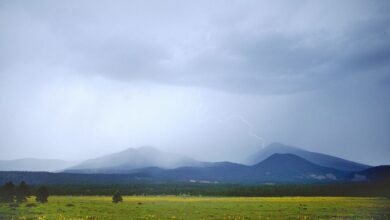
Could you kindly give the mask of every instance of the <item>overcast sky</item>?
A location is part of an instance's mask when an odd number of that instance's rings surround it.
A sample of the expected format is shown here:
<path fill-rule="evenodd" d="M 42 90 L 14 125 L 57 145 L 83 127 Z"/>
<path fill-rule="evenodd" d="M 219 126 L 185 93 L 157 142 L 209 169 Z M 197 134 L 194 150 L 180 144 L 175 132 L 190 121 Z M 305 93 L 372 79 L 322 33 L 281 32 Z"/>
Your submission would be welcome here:
<path fill-rule="evenodd" d="M 79 160 L 99 156 L 132 147 L 150 145 L 162 150 L 185 154 L 200 160 L 240 160 L 273 142 L 280 142 L 373 165 L 390 163 L 390 2 L 386 0 L 316 1 L 179 1 L 0 1 L 0 159 L 31 157 Z"/>

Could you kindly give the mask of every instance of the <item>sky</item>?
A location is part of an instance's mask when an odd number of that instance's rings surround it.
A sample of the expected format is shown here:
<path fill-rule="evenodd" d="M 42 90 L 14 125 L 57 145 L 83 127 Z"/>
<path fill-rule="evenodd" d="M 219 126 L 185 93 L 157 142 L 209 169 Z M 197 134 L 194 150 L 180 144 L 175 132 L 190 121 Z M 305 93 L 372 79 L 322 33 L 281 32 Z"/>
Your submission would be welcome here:
<path fill-rule="evenodd" d="M 390 164 L 390 12 L 390 2 L 385 0 L 306 1 L 302 0 L 280 1 L 199 1 L 116 1 L 22 1 L 0 0 L 0 160 L 30 157 L 81 160 L 100 156 L 132 147 L 153 146 L 160 150 L 188 155 L 198 160 L 239 162 L 274 141 L 373 165 Z"/>

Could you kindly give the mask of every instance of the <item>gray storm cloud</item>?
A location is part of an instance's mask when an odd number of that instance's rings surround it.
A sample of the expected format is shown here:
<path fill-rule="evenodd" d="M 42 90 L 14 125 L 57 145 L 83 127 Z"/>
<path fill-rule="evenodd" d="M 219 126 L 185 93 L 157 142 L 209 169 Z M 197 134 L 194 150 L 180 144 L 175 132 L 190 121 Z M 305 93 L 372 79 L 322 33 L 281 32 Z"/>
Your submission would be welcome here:
<path fill-rule="evenodd" d="M 238 161 L 262 146 L 253 133 L 269 142 L 277 141 L 372 164 L 389 163 L 390 140 L 386 132 L 390 129 L 390 99 L 389 95 L 390 67 L 390 17 L 388 13 L 390 5 L 387 1 L 281 1 L 191 1 L 149 1 L 0 1 L 0 143 L 1 159 L 24 157 L 74 158 L 79 159 L 105 154 L 128 147 L 152 145 L 165 150 L 186 153 L 199 159 Z M 251 124 L 249 128 L 240 117 Z M 225 120 L 233 115 L 240 116 Z"/>

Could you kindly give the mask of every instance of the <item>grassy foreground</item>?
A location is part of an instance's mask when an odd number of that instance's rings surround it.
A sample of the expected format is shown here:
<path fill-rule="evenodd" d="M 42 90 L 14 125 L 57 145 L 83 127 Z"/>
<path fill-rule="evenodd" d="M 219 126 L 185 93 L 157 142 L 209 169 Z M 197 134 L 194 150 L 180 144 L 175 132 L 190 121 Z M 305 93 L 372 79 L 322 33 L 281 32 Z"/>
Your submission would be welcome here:
<path fill-rule="evenodd" d="M 0 203 L 0 219 L 59 219 L 63 220 L 68 219 L 127 219 L 248 219 L 390 219 L 390 200 L 382 198 L 331 197 L 265 197 L 261 198 L 255 197 L 250 198 L 246 197 L 187 197 L 165 196 L 124 196 L 124 203 L 114 204 L 111 201 L 111 197 L 105 196 L 50 196 L 48 204 L 39 204 L 34 201 L 34 198 L 30 198 L 28 202 L 18 205 Z"/>

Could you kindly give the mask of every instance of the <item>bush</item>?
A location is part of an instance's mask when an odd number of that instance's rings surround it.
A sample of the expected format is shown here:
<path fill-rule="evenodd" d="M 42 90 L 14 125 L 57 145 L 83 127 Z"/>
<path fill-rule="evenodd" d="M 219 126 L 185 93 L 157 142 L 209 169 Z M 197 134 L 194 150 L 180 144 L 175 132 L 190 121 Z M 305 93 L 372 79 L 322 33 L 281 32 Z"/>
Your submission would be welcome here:
<path fill-rule="evenodd" d="M 122 202 L 123 201 L 122 197 L 118 191 L 116 192 L 115 192 L 112 198 L 112 202 L 115 203 Z"/>
<path fill-rule="evenodd" d="M 36 207 L 38 205 L 34 203 L 27 203 L 25 206 L 29 208 L 34 207 Z"/>
<path fill-rule="evenodd" d="M 14 208 L 18 208 L 19 206 L 19 204 L 17 203 L 13 203 L 9 204 L 9 207 Z"/>

